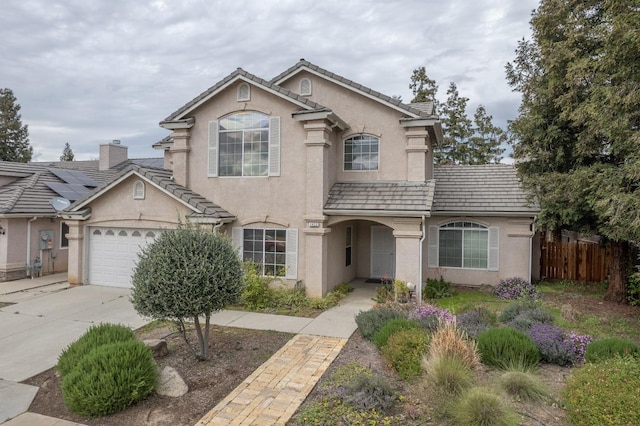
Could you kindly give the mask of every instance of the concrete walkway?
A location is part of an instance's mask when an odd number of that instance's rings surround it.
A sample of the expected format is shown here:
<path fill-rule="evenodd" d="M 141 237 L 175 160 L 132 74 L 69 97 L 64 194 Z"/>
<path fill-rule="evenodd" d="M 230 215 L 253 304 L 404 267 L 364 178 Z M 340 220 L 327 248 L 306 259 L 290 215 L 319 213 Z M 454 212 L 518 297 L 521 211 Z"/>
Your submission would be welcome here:
<path fill-rule="evenodd" d="M 324 312 L 316 318 L 305 318 L 236 311 L 222 311 L 212 316 L 211 323 L 218 325 L 295 333 L 293 338 L 205 416 L 197 425 L 238 424 L 284 424 L 296 410 L 357 328 L 354 317 L 359 311 L 370 309 L 373 305 L 374 287 L 359 280 L 351 284 L 356 288 L 338 306 Z M 69 319 L 69 310 L 88 301 L 91 306 L 84 306 L 84 314 L 77 313 L 72 316 L 76 322 L 92 321 L 85 325 L 85 329 L 93 322 L 141 323 L 136 328 L 143 325 L 144 321 L 138 317 L 122 321 L 123 316 L 131 316 L 133 309 L 128 301 L 128 290 L 92 286 L 68 288 L 68 284 L 51 282 L 40 285 L 36 281 L 29 290 L 20 289 L 20 284 L 10 284 L 3 291 L 3 286 L 10 283 L 0 283 L 0 302 L 16 300 L 17 304 L 0 309 L 0 321 L 3 313 L 28 311 L 29 315 L 49 318 Z M 4 353 L 0 353 L 0 423 L 10 417 L 18 416 L 3 424 L 7 426 L 34 425 L 39 426 L 68 426 L 76 424 L 32 413 L 19 414 L 27 410 L 37 390 L 15 382 L 19 379 L 14 372 L 2 371 L 3 362 L 8 362 Z M 87 301 L 82 293 L 113 291 L 121 296 L 115 300 L 105 301 L 112 306 L 94 306 L 95 300 Z M 30 367 L 23 380 L 54 366 L 61 349 L 55 345 L 49 352 L 49 363 L 37 363 L 40 367 Z M 16 368 L 31 362 L 20 356 L 13 364 Z M 108 314 L 115 309 L 121 321 L 110 319 Z M 3 391 L 3 383 L 18 387 Z M 17 409 L 14 403 L 18 398 L 23 402 Z M 4 346 L 3 337 L 0 333 L 0 345 Z M 76 338 L 81 334 L 80 330 L 74 330 L 72 334 L 79 333 Z M 5 375 L 10 375 L 13 379 L 5 380 Z M 8 357 L 19 355 L 14 352 Z M 59 296 L 64 289 L 64 297 Z M 22 347 L 21 352 L 29 349 Z M 17 327 L 15 320 L 12 327 Z"/>

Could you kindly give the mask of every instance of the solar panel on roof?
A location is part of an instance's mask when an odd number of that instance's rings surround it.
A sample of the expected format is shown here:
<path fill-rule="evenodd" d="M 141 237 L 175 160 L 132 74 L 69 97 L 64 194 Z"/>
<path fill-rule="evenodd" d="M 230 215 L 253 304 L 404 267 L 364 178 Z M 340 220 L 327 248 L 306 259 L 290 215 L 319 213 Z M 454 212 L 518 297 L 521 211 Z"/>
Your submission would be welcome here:
<path fill-rule="evenodd" d="M 83 197 L 88 193 L 92 191 L 91 190 L 80 184 L 61 183 L 53 182 L 44 182 L 47 186 L 61 196 L 71 201 L 75 201 Z"/>
<path fill-rule="evenodd" d="M 61 169 L 53 168 L 49 168 L 48 170 L 62 180 L 69 184 L 79 184 L 88 187 L 92 187 L 94 188 L 99 186 L 99 183 L 94 180 L 82 172 L 81 171 Z"/>

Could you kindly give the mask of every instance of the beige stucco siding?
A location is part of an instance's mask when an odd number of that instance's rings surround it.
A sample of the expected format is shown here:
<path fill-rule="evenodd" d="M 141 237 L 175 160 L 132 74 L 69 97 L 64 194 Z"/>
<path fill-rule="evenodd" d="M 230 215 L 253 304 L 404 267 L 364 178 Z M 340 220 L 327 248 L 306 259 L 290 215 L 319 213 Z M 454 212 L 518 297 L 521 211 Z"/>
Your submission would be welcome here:
<path fill-rule="evenodd" d="M 282 85 L 297 94 L 299 90 L 299 80 L 303 78 L 311 79 L 313 87 L 312 95 L 308 98 L 322 105 L 328 106 L 343 120 L 349 124 L 349 128 L 337 135 L 337 143 L 334 160 L 336 165 L 336 173 L 331 175 L 331 182 L 390 180 L 407 180 L 407 161 L 405 149 L 406 144 L 404 129 L 398 124 L 403 114 L 393 110 L 377 101 L 358 94 L 334 83 L 306 72 L 301 72 Z M 362 171 L 343 171 L 343 142 L 346 138 L 364 133 L 379 137 L 380 146 L 379 170 L 374 172 Z"/>
<path fill-rule="evenodd" d="M 453 221 L 468 221 L 478 223 L 488 227 L 495 227 L 499 229 L 499 263 L 497 271 L 456 268 L 429 268 L 426 260 L 430 241 L 426 239 L 423 246 L 424 259 L 423 268 L 423 279 L 441 277 L 452 283 L 468 285 L 496 285 L 503 279 L 519 276 L 528 280 L 530 243 L 533 247 L 530 227 L 532 220 L 528 218 L 473 217 L 453 217 L 449 218 L 433 217 L 428 220 L 427 226 L 438 226 Z"/>

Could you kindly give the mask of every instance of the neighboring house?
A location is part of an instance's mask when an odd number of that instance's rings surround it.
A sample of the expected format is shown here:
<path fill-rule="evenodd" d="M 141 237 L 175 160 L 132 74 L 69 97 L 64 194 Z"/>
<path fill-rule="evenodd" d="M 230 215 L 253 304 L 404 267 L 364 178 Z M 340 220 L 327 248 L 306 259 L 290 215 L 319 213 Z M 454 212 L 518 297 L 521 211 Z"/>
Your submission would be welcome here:
<path fill-rule="evenodd" d="M 125 147 L 114 145 L 112 149 L 124 155 L 111 160 L 118 163 L 100 167 L 100 161 L 46 162 L 20 163 L 0 162 L 0 281 L 7 281 L 26 277 L 67 271 L 68 263 L 68 226 L 59 216 L 59 210 L 66 207 L 69 203 L 56 204 L 56 200 L 60 200 L 62 195 L 72 202 L 91 192 L 102 183 L 110 180 L 130 164 L 140 164 L 162 167 L 163 159 L 127 160 Z M 102 157 L 103 162 L 108 160 L 106 151 Z"/>
<path fill-rule="evenodd" d="M 164 170 L 138 166 L 129 167 L 60 213 L 69 228 L 69 282 L 129 286 L 133 257 L 164 228 L 175 227 L 182 217 L 228 233 L 243 258 L 257 262 L 264 274 L 278 276 L 292 284 L 302 280 L 310 296 L 321 296 L 338 284 L 358 277 L 379 278 L 387 275 L 414 283 L 441 276 L 455 284 L 494 285 L 504 278 L 535 275 L 531 261 L 536 246 L 532 226 L 538 207 L 529 205 L 511 165 L 433 167 L 433 147 L 442 142 L 442 125 L 430 103 L 408 105 L 302 60 L 268 82 L 239 68 L 159 123 L 172 133 L 154 146 L 164 152 Z"/>

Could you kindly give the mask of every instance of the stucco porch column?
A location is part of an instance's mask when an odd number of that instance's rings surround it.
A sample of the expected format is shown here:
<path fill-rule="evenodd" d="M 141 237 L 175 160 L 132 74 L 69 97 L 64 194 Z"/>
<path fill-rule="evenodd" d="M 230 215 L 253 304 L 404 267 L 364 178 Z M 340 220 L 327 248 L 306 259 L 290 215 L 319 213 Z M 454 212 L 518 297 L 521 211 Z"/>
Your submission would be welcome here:
<path fill-rule="evenodd" d="M 69 228 L 69 232 L 66 236 L 68 241 L 68 280 L 71 285 L 79 285 L 83 284 L 83 249 L 84 247 L 83 222 L 77 221 L 65 221 Z"/>
<path fill-rule="evenodd" d="M 309 225 L 313 226 L 318 222 L 307 222 L 308 227 L 303 230 L 305 237 L 305 283 L 304 281 L 307 296 L 312 297 L 322 297 L 327 293 L 328 289 L 328 235 L 332 230 L 329 228 L 310 228 Z"/>
<path fill-rule="evenodd" d="M 395 219 L 393 222 L 393 236 L 395 237 L 396 251 L 395 277 L 406 282 L 412 282 L 418 289 L 420 276 L 420 269 L 422 266 L 422 261 L 420 258 L 420 240 L 422 236 L 421 223 L 421 219 L 408 218 L 406 219 Z"/>

